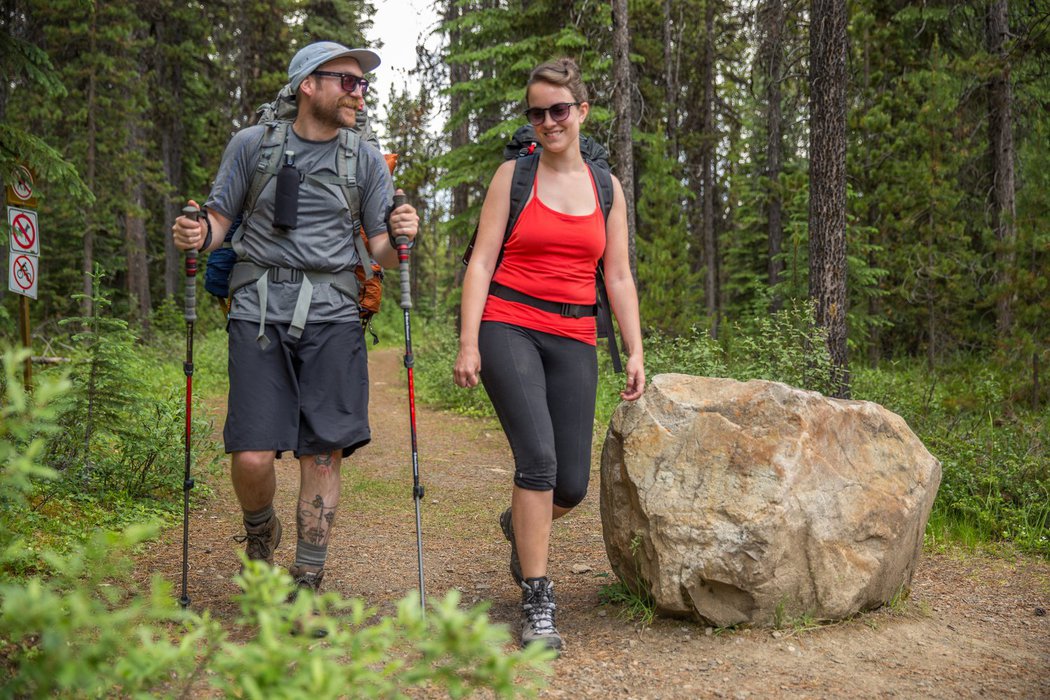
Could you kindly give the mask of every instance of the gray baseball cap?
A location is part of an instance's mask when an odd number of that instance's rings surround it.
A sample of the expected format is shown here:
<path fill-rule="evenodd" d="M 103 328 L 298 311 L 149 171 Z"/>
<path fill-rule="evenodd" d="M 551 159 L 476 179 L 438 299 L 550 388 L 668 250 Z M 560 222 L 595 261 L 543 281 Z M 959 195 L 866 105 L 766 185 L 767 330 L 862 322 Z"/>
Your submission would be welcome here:
<path fill-rule="evenodd" d="M 350 49 L 338 43 L 327 41 L 323 41 L 310 44 L 299 50 L 292 59 L 288 68 L 289 83 L 293 92 L 297 90 L 302 81 L 322 65 L 337 58 L 348 57 L 357 60 L 363 73 L 369 73 L 380 65 L 380 56 L 372 50 L 361 48 Z"/>

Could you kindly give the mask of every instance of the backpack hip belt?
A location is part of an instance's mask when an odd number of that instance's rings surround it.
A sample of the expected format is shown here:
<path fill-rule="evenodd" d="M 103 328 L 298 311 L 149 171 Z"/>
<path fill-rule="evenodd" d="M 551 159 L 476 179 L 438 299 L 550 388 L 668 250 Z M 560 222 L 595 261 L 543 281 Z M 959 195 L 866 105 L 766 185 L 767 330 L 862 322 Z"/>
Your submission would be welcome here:
<path fill-rule="evenodd" d="M 350 269 L 337 272 L 307 271 L 288 268 L 263 266 L 247 261 L 238 261 L 233 268 L 230 280 L 230 296 L 239 289 L 254 283 L 258 292 L 260 312 L 257 340 L 260 348 L 264 349 L 271 343 L 265 334 L 266 314 L 269 282 L 284 282 L 301 283 L 288 335 L 299 340 L 304 329 L 312 299 L 313 287 L 318 284 L 328 284 L 353 300 L 358 299 L 359 285 L 356 273 Z"/>
<path fill-rule="evenodd" d="M 582 305 L 558 302 L 546 300 L 529 295 L 496 282 L 490 282 L 489 294 L 505 300 L 524 304 L 547 312 L 574 319 L 597 316 L 598 311 L 597 304 Z"/>

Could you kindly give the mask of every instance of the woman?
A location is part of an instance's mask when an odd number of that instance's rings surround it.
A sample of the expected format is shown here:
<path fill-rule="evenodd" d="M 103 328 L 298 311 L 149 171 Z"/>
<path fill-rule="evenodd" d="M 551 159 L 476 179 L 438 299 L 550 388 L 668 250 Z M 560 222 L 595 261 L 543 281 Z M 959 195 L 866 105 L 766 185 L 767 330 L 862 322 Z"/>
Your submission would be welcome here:
<path fill-rule="evenodd" d="M 503 163 L 494 175 L 482 208 L 478 234 L 464 281 L 460 348 L 453 374 L 460 387 L 472 387 L 482 380 L 509 441 L 516 462 L 511 507 L 500 516 L 500 524 L 511 545 L 511 573 L 522 589 L 522 646 L 535 641 L 560 651 L 563 642 L 555 626 L 553 587 L 547 569 L 552 522 L 584 500 L 589 479 L 597 378 L 595 316 L 572 318 L 490 294 L 491 283 L 543 300 L 580 305 L 595 304 L 595 266 L 604 257 L 605 282 L 627 354 L 624 401 L 640 398 L 645 381 L 637 296 L 628 261 L 626 207 L 622 188 L 615 176 L 613 205 L 606 222 L 600 209 L 596 185 L 580 151 L 580 130 L 590 109 L 577 64 L 564 58 L 535 67 L 527 83 L 525 112 L 542 147 L 533 191 L 504 246 L 514 160 Z"/>

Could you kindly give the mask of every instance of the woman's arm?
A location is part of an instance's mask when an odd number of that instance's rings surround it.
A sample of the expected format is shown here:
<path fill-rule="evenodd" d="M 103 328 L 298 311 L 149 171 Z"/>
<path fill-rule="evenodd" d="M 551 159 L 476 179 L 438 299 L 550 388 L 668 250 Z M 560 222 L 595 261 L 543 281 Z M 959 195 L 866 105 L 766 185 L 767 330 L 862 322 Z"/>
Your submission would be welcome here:
<path fill-rule="evenodd" d="M 611 307 L 616 318 L 628 357 L 625 369 L 626 375 L 625 390 L 621 392 L 621 397 L 632 402 L 641 396 L 645 387 L 645 373 L 637 293 L 630 267 L 628 249 L 628 231 L 625 199 L 621 185 L 617 178 L 613 177 L 614 191 L 613 204 L 606 227 L 606 246 L 604 256 L 604 276 Z"/>
<path fill-rule="evenodd" d="M 507 161 L 498 168 L 490 184 L 482 207 L 477 236 L 465 276 L 461 304 L 460 347 L 454 369 L 454 380 L 460 387 L 472 387 L 478 385 L 481 365 L 478 343 L 479 328 L 491 281 L 502 246 L 510 208 L 510 187 L 515 165 L 514 161 Z"/>

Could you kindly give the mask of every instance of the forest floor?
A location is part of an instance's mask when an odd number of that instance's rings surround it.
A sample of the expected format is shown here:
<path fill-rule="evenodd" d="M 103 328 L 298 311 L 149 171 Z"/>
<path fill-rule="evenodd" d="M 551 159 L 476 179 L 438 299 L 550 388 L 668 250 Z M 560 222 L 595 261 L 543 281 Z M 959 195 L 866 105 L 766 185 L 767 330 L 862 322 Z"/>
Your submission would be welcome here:
<path fill-rule="evenodd" d="M 550 566 L 558 597 L 558 627 L 567 645 L 541 698 L 971 698 L 1050 698 L 1050 562 L 1037 558 L 926 550 L 913 580 L 911 595 L 904 603 L 817 628 L 717 630 L 684 620 L 656 619 L 651 625 L 625 619 L 621 607 L 600 601 L 599 590 L 615 580 L 605 553 L 599 515 L 597 458 L 586 502 L 555 525 Z M 426 489 L 422 517 L 426 595 L 436 599 L 456 587 L 466 604 L 489 601 L 489 616 L 517 633 L 520 594 L 507 573 L 509 547 L 498 528 L 497 515 L 508 505 L 511 477 L 509 449 L 497 423 L 417 407 L 418 449 L 421 479 Z M 370 354 L 372 443 L 344 464 L 343 498 L 330 547 L 324 589 L 362 598 L 385 614 L 418 584 L 417 556 L 406 389 L 400 351 L 389 348 Z M 239 511 L 226 477 L 213 477 L 211 496 L 191 513 L 189 596 L 195 608 L 232 623 L 238 614 L 232 577 L 239 565 L 232 536 L 242 532 Z M 294 514 L 299 464 L 289 457 L 278 462 L 278 509 L 286 530 L 276 556 L 278 564 L 291 565 L 295 547 Z M 142 552 L 140 571 L 161 573 L 175 583 L 181 580 L 182 532 L 180 524 Z M 223 416 L 219 406 L 215 418 L 220 433 Z"/>

